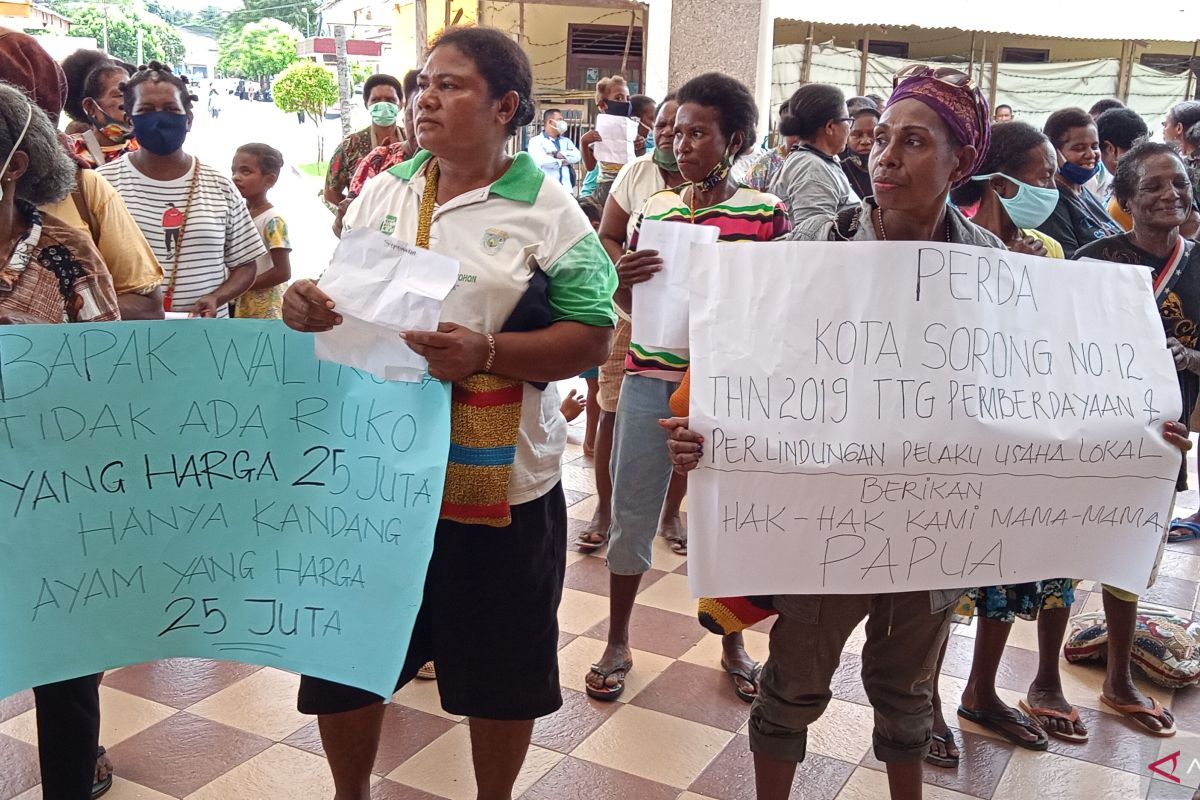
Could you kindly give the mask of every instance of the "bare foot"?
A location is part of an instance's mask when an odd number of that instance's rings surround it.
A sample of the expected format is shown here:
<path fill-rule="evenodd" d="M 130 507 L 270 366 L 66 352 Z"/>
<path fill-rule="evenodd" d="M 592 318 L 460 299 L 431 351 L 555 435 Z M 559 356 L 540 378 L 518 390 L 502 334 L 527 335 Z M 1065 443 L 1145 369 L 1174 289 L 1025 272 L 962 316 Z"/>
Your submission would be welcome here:
<path fill-rule="evenodd" d="M 1061 686 L 1039 686 L 1032 683 L 1027 692 L 1027 702 L 1031 708 L 1045 708 L 1070 714 L 1074 707 L 1065 699 Z M 1040 715 L 1035 718 L 1048 734 L 1066 736 L 1088 736 L 1088 730 L 1081 720 L 1070 721 L 1051 716 Z"/>

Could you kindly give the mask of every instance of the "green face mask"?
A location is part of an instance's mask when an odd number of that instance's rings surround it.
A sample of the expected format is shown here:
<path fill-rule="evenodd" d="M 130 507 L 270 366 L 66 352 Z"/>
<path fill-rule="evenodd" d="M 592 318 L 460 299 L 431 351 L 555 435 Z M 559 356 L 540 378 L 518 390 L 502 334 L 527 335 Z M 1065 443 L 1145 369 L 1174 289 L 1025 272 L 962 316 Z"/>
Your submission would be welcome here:
<path fill-rule="evenodd" d="M 652 160 L 659 168 L 667 172 L 676 173 L 680 172 L 675 154 L 672 150 L 664 150 L 656 147 L 653 151 Z"/>
<path fill-rule="evenodd" d="M 371 116 L 372 122 L 382 127 L 390 126 L 394 124 L 399 114 L 400 109 L 398 105 L 388 102 L 378 102 L 369 106 L 368 110 Z"/>

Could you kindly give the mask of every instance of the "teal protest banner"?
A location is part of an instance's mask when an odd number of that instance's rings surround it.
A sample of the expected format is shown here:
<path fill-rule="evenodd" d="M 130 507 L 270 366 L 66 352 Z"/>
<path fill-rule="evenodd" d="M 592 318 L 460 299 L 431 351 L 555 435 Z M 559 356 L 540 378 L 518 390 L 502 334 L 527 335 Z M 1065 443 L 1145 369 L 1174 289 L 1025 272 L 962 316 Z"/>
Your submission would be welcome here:
<path fill-rule="evenodd" d="M 349 684 L 388 696 L 402 665 L 421 596 L 440 505 L 449 447 L 449 387 L 441 383 L 384 383 L 366 373 L 314 358 L 312 338 L 270 321 L 184 320 L 176 321 L 0 327 L 0 597 L 0 698 L 23 688 L 147 660 L 175 656 L 210 657 L 269 665 Z"/>

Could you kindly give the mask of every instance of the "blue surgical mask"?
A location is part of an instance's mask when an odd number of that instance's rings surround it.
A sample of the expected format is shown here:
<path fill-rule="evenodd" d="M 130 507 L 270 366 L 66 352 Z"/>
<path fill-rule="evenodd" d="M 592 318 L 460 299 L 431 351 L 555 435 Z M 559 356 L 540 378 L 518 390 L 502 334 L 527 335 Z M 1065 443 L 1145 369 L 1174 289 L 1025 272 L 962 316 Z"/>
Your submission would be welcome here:
<path fill-rule="evenodd" d="M 1098 174 L 1100 170 L 1101 163 L 1098 158 L 1095 164 L 1091 169 L 1084 168 L 1066 160 L 1059 168 L 1059 173 L 1069 182 L 1076 185 L 1081 185 L 1085 184 Z"/>
<path fill-rule="evenodd" d="M 131 119 L 139 145 L 154 154 L 164 156 L 170 155 L 182 148 L 188 132 L 188 115 L 167 111 L 156 111 L 134 115 Z"/>
<path fill-rule="evenodd" d="M 1008 216 L 1017 227 L 1023 229 L 1036 229 L 1045 222 L 1053 212 L 1059 200 L 1059 191 L 1053 187 L 1049 189 L 1028 184 L 1002 173 L 973 176 L 972 180 L 987 180 L 993 177 L 1002 177 L 1017 186 L 1017 192 L 1011 199 L 998 194 L 1001 202 Z"/>

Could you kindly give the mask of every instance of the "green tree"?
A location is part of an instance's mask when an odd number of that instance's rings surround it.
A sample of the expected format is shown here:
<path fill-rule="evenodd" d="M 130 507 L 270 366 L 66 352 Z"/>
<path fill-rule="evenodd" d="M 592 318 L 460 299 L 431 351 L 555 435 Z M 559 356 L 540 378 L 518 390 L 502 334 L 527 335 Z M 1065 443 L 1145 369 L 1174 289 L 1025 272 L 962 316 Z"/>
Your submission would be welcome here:
<path fill-rule="evenodd" d="M 319 127 L 327 109 L 339 100 L 337 84 L 331 72 L 320 65 L 308 60 L 291 64 L 276 80 L 272 88 L 273 101 L 284 113 L 302 113 L 317 126 L 317 161 L 324 161 L 323 142 Z"/>
<path fill-rule="evenodd" d="M 288 24 L 306 36 L 315 35 L 318 18 L 318 2 L 314 0 L 243 0 L 243 8 L 229 12 L 226 22 L 226 30 L 239 30 L 245 25 L 268 17 L 278 19 Z"/>
<path fill-rule="evenodd" d="M 142 30 L 144 60 L 158 60 L 169 65 L 179 65 L 184 61 L 185 49 L 182 40 L 171 25 L 132 4 L 115 4 L 104 7 L 89 3 L 75 3 L 66 7 L 64 13 L 72 19 L 72 34 L 76 36 L 86 36 L 95 38 L 99 46 L 103 47 L 106 12 L 107 16 L 109 51 L 115 58 L 131 63 L 137 62 L 137 31 Z"/>
<path fill-rule="evenodd" d="M 226 75 L 268 81 L 295 61 L 298 34 L 283 22 L 269 18 L 246 25 L 238 32 L 229 31 L 222 35 L 218 42 L 218 71 Z"/>

